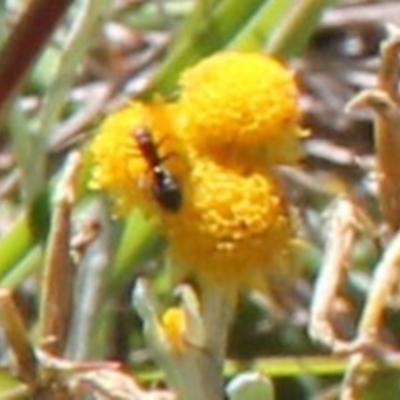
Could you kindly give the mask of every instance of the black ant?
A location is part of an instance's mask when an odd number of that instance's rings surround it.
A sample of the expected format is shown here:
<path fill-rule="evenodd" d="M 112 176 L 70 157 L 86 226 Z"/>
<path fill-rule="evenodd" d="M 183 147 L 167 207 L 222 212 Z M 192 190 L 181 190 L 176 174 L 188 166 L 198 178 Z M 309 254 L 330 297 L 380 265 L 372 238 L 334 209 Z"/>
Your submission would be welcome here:
<path fill-rule="evenodd" d="M 145 126 L 139 126 L 133 129 L 132 134 L 143 157 L 149 165 L 152 176 L 152 194 L 159 205 L 168 211 L 175 212 L 179 210 L 182 204 L 182 192 L 176 179 L 163 163 L 168 156 L 162 157 L 160 155 L 156 144 L 153 139 L 151 131 Z"/>

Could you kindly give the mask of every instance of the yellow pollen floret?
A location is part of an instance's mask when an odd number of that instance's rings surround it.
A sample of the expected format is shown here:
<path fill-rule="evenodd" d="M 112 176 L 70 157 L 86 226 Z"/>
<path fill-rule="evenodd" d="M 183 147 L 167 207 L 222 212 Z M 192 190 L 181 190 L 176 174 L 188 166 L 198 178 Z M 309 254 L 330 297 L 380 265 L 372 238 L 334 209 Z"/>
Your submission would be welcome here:
<path fill-rule="evenodd" d="M 186 315 L 185 317 L 184 311 L 177 307 L 172 307 L 165 312 L 162 317 L 162 323 L 167 340 L 173 351 L 178 354 L 183 352 L 185 345 L 185 335 L 187 328 Z"/>
<path fill-rule="evenodd" d="M 231 51 L 219 53 L 204 60 L 186 71 L 180 80 L 181 86 L 179 133 L 201 152 L 215 158 L 220 162 L 235 166 L 263 162 L 268 164 L 287 163 L 294 163 L 302 154 L 298 139 L 306 133 L 298 127 L 300 116 L 297 91 L 293 73 L 273 58 L 260 53 L 244 53 Z"/>
<path fill-rule="evenodd" d="M 235 289 L 243 285 L 250 284 L 269 268 L 288 266 L 288 261 L 293 233 L 286 206 L 279 186 L 273 176 L 264 173 L 254 173 L 243 175 L 220 166 L 209 159 L 198 158 L 193 160 L 191 176 L 188 185 L 188 202 L 179 214 L 173 218 L 165 214 L 163 220 L 165 229 L 170 238 L 171 254 L 182 267 L 183 273 L 192 274 L 205 281 L 220 282 Z"/>

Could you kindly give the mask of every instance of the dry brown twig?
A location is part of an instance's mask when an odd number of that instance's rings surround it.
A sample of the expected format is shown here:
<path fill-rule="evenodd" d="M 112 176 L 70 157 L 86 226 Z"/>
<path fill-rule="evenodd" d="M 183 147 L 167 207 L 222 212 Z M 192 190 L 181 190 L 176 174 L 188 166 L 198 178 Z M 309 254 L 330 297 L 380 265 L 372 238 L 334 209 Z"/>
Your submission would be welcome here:
<path fill-rule="evenodd" d="M 75 182 L 81 166 L 81 156 L 77 153 L 73 153 L 69 156 L 63 176 L 60 180 L 56 196 L 50 234 L 46 252 L 40 313 L 41 348 L 45 351 L 56 356 L 62 355 L 65 347 L 72 310 L 72 300 L 74 289 L 75 274 L 76 266 L 71 258 L 70 251 L 70 231 L 71 209 L 76 197 L 75 190 Z"/>
<path fill-rule="evenodd" d="M 381 63 L 378 78 L 378 88 L 361 92 L 347 106 L 347 111 L 362 106 L 368 106 L 375 112 L 374 129 L 374 136 L 377 162 L 378 182 L 378 197 L 385 221 L 394 233 L 400 226 L 400 188 L 398 184 L 400 176 L 400 164 L 397 159 L 400 152 L 400 99 L 397 86 L 399 79 L 399 68 L 400 30 L 390 24 L 388 28 L 388 39 L 381 45 Z"/>
<path fill-rule="evenodd" d="M 72 2 L 69 0 L 61 0 L 56 2 L 49 0 L 38 0 L 29 2 L 26 11 L 21 17 L 4 47 L 0 55 L 2 61 L 0 64 L 0 114 L 9 99 L 25 75 L 35 57 L 37 56 L 44 44 L 48 39 L 54 28 Z M 46 18 L 42 18 L 45 14 Z"/>
<path fill-rule="evenodd" d="M 338 338 L 332 327 L 331 320 L 331 306 L 347 273 L 349 266 L 349 261 L 356 235 L 357 228 L 354 205 L 347 199 L 344 198 L 337 201 L 329 217 L 330 225 L 327 230 L 329 233 L 327 238 L 325 254 L 321 270 L 315 287 L 310 314 L 309 331 L 310 336 L 315 340 L 321 343 L 335 352 L 344 352 L 348 343 Z"/>
<path fill-rule="evenodd" d="M 15 372 L 20 379 L 28 384 L 33 384 L 37 378 L 37 359 L 33 348 L 30 342 L 22 319 L 14 301 L 13 300 L 11 290 L 3 288 L 0 291 L 0 314 L 5 335 L 8 339 L 14 355 L 15 365 L 16 363 Z"/>
<path fill-rule="evenodd" d="M 400 98 L 398 90 L 400 37 L 400 30 L 393 26 L 388 26 L 388 39 L 381 45 L 381 64 L 379 72 L 377 88 L 363 91 L 348 104 L 347 111 L 360 106 L 369 106 L 375 113 L 374 130 L 378 178 L 378 197 L 384 220 L 390 230 L 392 238 L 387 246 L 379 263 L 376 268 L 372 282 L 354 339 L 349 342 L 338 338 L 331 324 L 331 306 L 346 275 L 357 228 L 354 210 L 350 202 L 341 200 L 332 217 L 332 222 L 321 273 L 318 280 L 311 310 L 310 333 L 312 337 L 326 345 L 335 353 L 350 354 L 349 362 L 343 383 L 341 396 L 342 400 L 357 400 L 360 379 L 363 375 L 360 368 L 366 357 L 382 355 L 382 347 L 379 341 L 379 332 L 382 326 L 385 307 L 396 286 L 400 272 L 400 233 L 397 233 L 400 226 L 400 164 L 398 158 L 400 151 Z"/>

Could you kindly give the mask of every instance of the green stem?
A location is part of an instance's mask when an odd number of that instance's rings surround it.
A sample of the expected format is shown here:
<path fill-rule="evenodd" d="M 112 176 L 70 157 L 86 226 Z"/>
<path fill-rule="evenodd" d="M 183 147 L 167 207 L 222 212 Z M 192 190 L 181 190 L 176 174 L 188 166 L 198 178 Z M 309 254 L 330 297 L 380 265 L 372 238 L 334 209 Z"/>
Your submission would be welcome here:
<path fill-rule="evenodd" d="M 17 221 L 11 229 L 0 241 L 0 277 L 4 277 L 15 264 L 22 259 L 22 258 L 28 251 L 34 240 L 27 218 L 24 216 Z"/>
<path fill-rule="evenodd" d="M 2 47 L 4 42 L 5 42 L 7 33 L 6 14 L 6 8 L 5 4 L 0 4 L 0 47 Z"/>
<path fill-rule="evenodd" d="M 29 252 L 16 266 L 1 279 L 1 286 L 9 288 L 15 288 L 19 285 L 21 281 L 34 271 L 41 262 L 43 258 L 43 252 L 42 247 L 39 245 L 30 250 Z"/>
<path fill-rule="evenodd" d="M 236 301 L 231 294 L 231 296 L 221 287 L 208 284 L 203 284 L 201 287 L 201 299 L 202 313 L 205 330 L 206 340 L 206 346 L 207 350 L 212 357 L 218 368 L 222 369 L 226 354 L 227 341 L 229 328 L 232 321 L 236 305 Z"/>
<path fill-rule="evenodd" d="M 44 101 L 35 136 L 35 144 L 33 150 L 36 157 L 33 158 L 36 166 L 36 176 L 37 182 L 36 193 L 40 192 L 45 184 L 45 168 L 47 144 L 48 138 L 60 118 L 65 103 L 65 99 L 68 89 L 72 84 L 75 77 L 76 71 L 84 55 L 92 44 L 93 40 L 105 14 L 110 2 L 109 0 L 83 0 L 74 25 L 69 36 L 66 41 L 65 48 L 60 57 L 58 69 L 50 86 Z"/>
<path fill-rule="evenodd" d="M 347 358 L 343 358 L 331 355 L 325 356 L 316 356 L 294 357 L 287 356 L 283 357 L 270 357 L 262 359 L 260 358 L 250 364 L 233 361 L 226 361 L 223 375 L 228 378 L 247 370 L 258 371 L 270 377 L 292 377 L 309 375 L 316 376 L 330 376 L 341 375 L 345 373 L 347 369 L 348 362 Z M 373 372 L 393 370 L 400 370 L 400 353 L 395 353 L 387 358 L 384 363 L 376 362 L 373 360 L 366 360 L 361 364 L 360 371 L 368 373 Z M 140 374 L 140 379 L 146 382 L 153 382 L 163 379 L 161 371 L 154 371 Z"/>
<path fill-rule="evenodd" d="M 281 24 L 277 25 L 267 44 L 267 49 L 271 54 L 286 57 L 295 56 L 303 49 L 311 34 L 314 30 L 325 8 L 334 4 L 337 0 L 303 0 L 301 1 L 295 0 L 290 10 L 283 20 Z"/>
<path fill-rule="evenodd" d="M 328 356 L 292 357 L 273 357 L 259 360 L 252 364 L 252 370 L 258 371 L 270 376 L 278 377 L 289 376 L 311 375 L 318 376 L 328 376 L 344 374 L 347 369 L 348 362 L 347 358 L 341 358 L 336 356 L 330 355 Z M 400 369 L 400 356 L 396 355 L 395 357 L 391 357 L 383 363 L 379 363 L 369 360 L 362 363 L 360 371 L 367 372 L 381 371 L 385 369 Z"/>
<path fill-rule="evenodd" d="M 335 2 L 337 0 L 270 0 L 263 5 L 250 21 L 231 43 L 229 47 L 245 50 L 257 50 L 265 45 L 268 52 L 279 57 L 286 58 L 297 55 L 303 48 L 309 37 L 315 28 L 319 20 L 324 9 Z"/>
<path fill-rule="evenodd" d="M 16 153 L 18 164 L 22 173 L 22 187 L 24 198 L 27 204 L 32 204 L 37 193 L 38 179 L 41 175 L 41 168 L 36 161 L 44 156 L 40 153 L 39 149 L 35 150 L 36 144 L 36 138 L 32 135 L 30 126 L 25 114 L 22 110 L 19 103 L 15 102 L 10 108 L 7 120 L 8 127 L 11 135 L 12 143 Z"/>
<path fill-rule="evenodd" d="M 271 0 L 272 1 L 265 2 L 242 29 L 238 33 L 234 39 L 229 43 L 229 47 L 242 50 L 251 51 L 259 50 L 264 44 L 268 37 L 284 17 L 288 9 L 292 6 L 293 0 L 283 0 L 279 1 Z"/>
<path fill-rule="evenodd" d="M 170 49 L 169 55 L 153 79 L 145 95 L 147 95 L 155 90 L 167 92 L 176 87 L 179 74 L 182 70 L 196 62 L 203 57 L 208 55 L 222 48 L 229 43 L 247 20 L 256 12 L 263 2 L 262 0 L 247 0 L 246 2 L 234 0 L 222 0 L 217 4 L 211 4 L 212 7 L 201 9 L 196 9 L 194 14 L 187 17 L 191 23 L 189 25 L 184 21 L 184 27 L 176 37 L 173 45 Z"/>
<path fill-rule="evenodd" d="M 156 254 L 160 254 L 165 245 L 164 240 L 159 233 L 159 224 L 155 219 L 151 219 L 143 215 L 139 210 L 135 210 L 125 221 L 124 229 L 122 234 L 113 265 L 111 279 L 111 289 L 112 293 L 117 288 L 121 287 L 127 276 L 131 276 L 133 269 L 138 265 L 146 261 Z"/>

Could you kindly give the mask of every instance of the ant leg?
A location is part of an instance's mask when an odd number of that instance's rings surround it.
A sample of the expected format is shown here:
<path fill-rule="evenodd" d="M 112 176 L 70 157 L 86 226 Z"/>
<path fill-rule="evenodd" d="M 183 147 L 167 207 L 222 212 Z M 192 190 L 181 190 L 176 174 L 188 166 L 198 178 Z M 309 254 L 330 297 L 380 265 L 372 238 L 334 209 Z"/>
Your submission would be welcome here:
<path fill-rule="evenodd" d="M 169 159 L 173 157 L 181 157 L 181 155 L 177 152 L 175 151 L 171 151 L 161 157 L 160 156 L 160 161 L 163 163 Z M 165 135 L 160 138 L 160 139 L 156 144 L 157 148 L 160 149 L 164 142 L 165 143 L 168 139 L 168 135 Z"/>

